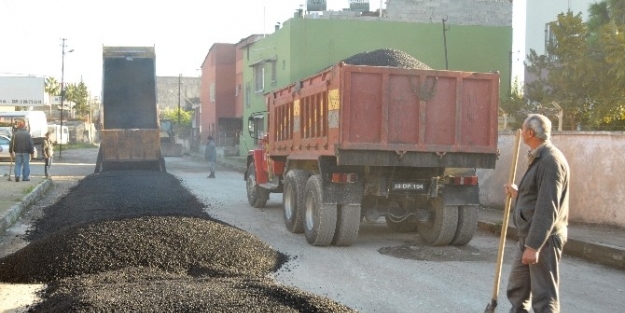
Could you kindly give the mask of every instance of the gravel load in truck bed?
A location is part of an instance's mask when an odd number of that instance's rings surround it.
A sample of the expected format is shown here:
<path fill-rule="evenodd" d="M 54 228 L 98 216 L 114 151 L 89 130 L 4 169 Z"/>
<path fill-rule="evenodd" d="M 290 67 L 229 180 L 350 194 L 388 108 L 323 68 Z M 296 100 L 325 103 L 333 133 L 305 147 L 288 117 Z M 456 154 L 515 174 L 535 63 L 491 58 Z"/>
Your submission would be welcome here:
<path fill-rule="evenodd" d="M 268 275 L 280 267 L 289 258 L 250 234 L 212 219 L 204 210 L 205 205 L 181 185 L 180 181 L 170 174 L 153 171 L 113 171 L 87 176 L 56 203 L 45 208 L 27 235 L 30 243 L 25 247 L 0 259 L 0 281 L 12 283 L 44 282 L 48 285 L 42 293 L 42 302 L 32 307 L 29 312 L 355 312 L 347 307 L 330 299 L 276 284 Z"/>
<path fill-rule="evenodd" d="M 377 50 L 364 52 L 356 54 L 343 60 L 346 64 L 357 65 L 384 66 L 411 69 L 431 69 L 430 67 L 407 53 L 403 51 L 395 49 L 379 49 Z"/>

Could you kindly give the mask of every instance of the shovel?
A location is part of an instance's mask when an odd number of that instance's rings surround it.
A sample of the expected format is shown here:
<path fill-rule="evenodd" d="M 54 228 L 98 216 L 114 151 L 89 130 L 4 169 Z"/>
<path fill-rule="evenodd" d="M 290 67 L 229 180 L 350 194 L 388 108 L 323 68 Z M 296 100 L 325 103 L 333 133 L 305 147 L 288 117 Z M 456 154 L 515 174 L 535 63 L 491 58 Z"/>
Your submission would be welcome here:
<path fill-rule="evenodd" d="M 10 156 L 10 164 L 9 173 L 8 173 L 9 175 L 7 180 L 10 181 L 12 181 L 11 175 L 12 171 L 13 162 L 13 158 L 14 157 Z"/>
<path fill-rule="evenodd" d="M 13 156 L 10 152 L 10 162 L 9 175 L 7 180 L 10 181 L 12 181 L 11 175 L 12 171 L 13 161 Z M 14 140 L 11 140 L 12 146 L 10 151 L 13 151 L 14 154 Z"/>
<path fill-rule="evenodd" d="M 503 258 L 508 226 L 512 199 L 511 195 L 507 193 L 505 204 L 501 233 L 497 261 L 497 265 L 495 274 L 494 285 L 491 302 L 487 306 L 484 313 L 494 313 L 497 303 Z M 521 130 L 517 130 L 515 138 L 513 156 L 510 171 L 508 183 L 512 185 L 515 181 L 520 145 Z"/>

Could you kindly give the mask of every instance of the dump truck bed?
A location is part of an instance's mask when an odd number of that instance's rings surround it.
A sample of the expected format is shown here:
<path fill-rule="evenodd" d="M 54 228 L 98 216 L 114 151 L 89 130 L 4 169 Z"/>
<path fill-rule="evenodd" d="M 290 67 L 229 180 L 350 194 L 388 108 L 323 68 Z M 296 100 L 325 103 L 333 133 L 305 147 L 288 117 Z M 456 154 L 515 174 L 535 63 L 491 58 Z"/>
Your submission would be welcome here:
<path fill-rule="evenodd" d="M 148 168 L 164 170 L 164 166 L 160 146 L 160 131 L 156 99 L 155 51 L 153 47 L 103 47 L 103 90 L 102 94 L 103 126 L 101 133 L 101 143 L 96 170 L 105 170 L 121 168 L 137 168 L 144 165 Z"/>
<path fill-rule="evenodd" d="M 104 116 L 103 129 L 128 129 L 132 128 L 143 129 L 159 129 L 156 99 L 155 55 L 153 47 L 104 47 L 103 54 L 103 83 L 102 104 Z"/>
<path fill-rule="evenodd" d="M 336 156 L 338 165 L 355 165 L 494 168 L 497 155 L 499 75 L 495 73 L 462 72 L 353 65 L 341 63 L 292 85 L 269 94 L 267 100 L 269 115 L 269 154 L 274 157 L 284 156 L 293 159 L 305 159 L 325 155 Z"/>

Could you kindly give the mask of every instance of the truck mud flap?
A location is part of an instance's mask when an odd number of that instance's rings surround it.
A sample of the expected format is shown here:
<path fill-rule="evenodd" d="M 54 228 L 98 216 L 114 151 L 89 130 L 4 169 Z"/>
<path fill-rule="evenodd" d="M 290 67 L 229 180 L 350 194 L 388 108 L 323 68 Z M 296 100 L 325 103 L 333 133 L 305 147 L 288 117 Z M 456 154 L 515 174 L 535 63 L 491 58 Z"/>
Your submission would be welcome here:
<path fill-rule="evenodd" d="M 445 185 L 443 192 L 443 206 L 456 206 L 475 205 L 479 205 L 479 186 L 457 186 Z"/>
<path fill-rule="evenodd" d="M 344 166 L 340 167 L 336 166 L 336 159 L 331 157 L 319 157 L 319 165 L 322 179 L 323 197 L 322 203 L 346 205 L 360 205 L 364 189 L 364 174 L 361 167 L 351 166 Z M 332 183 L 330 180 L 330 176 L 333 172 L 356 173 L 359 178 L 357 182 L 351 183 Z"/>

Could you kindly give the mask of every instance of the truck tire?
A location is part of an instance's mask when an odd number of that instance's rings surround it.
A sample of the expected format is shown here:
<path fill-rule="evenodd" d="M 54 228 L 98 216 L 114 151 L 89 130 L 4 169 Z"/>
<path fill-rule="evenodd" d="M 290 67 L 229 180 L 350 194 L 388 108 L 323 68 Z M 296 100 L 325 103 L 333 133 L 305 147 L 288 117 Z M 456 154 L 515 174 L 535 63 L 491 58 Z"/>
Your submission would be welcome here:
<path fill-rule="evenodd" d="M 417 229 L 424 242 L 430 245 L 435 246 L 449 245 L 453 239 L 456 233 L 458 221 L 458 211 L 457 207 L 446 207 L 444 206 L 441 198 L 435 198 L 430 200 L 428 209 L 431 215 L 429 222 L 421 222 L 417 224 Z"/>
<path fill-rule="evenodd" d="M 95 170 L 94 168 L 94 173 L 101 173 L 103 169 L 103 164 L 102 148 L 100 147 L 98 151 L 98 155 L 97 156 Z"/>
<path fill-rule="evenodd" d="M 264 208 L 269 198 L 269 191 L 259 186 L 256 182 L 255 166 L 254 163 L 251 163 L 248 168 L 248 173 L 246 183 L 247 195 L 248 201 L 251 206 L 255 208 Z"/>
<path fill-rule="evenodd" d="M 348 205 L 341 205 L 337 206 L 338 210 L 336 227 L 332 244 L 338 246 L 350 246 L 354 241 L 357 238 L 361 219 L 361 205 L 357 204 L 350 204 Z"/>
<path fill-rule="evenodd" d="M 160 172 L 166 173 L 166 168 L 165 161 L 164 157 L 161 156 L 159 159 L 159 168 Z"/>
<path fill-rule="evenodd" d="M 389 229 L 394 232 L 404 233 L 416 231 L 417 227 L 417 221 L 413 218 L 409 217 L 400 221 L 388 215 L 390 214 L 397 213 L 403 215 L 407 214 L 397 201 L 390 201 L 389 204 L 388 214 L 385 217 L 386 224 Z"/>
<path fill-rule="evenodd" d="M 326 246 L 331 244 L 333 240 L 336 228 L 337 220 L 337 208 L 336 204 L 323 204 L 322 199 L 322 182 L 319 174 L 310 176 L 307 182 L 305 190 L 305 197 L 304 201 L 305 211 L 305 223 L 304 232 L 308 243 L 314 246 Z"/>
<path fill-rule="evenodd" d="M 477 206 L 460 206 L 458 210 L 458 223 L 456 231 L 454 237 L 451 242 L 452 245 L 456 245 L 458 246 L 465 245 L 470 242 L 476 232 L 478 220 L 478 210 Z"/>
<path fill-rule="evenodd" d="M 287 229 L 288 230 L 293 233 L 300 233 L 304 232 L 304 227 L 303 223 L 305 211 L 304 206 L 304 199 L 306 183 L 310 175 L 308 172 L 301 170 L 294 169 L 289 171 L 285 177 L 283 197 L 283 212 L 284 222 Z"/>

